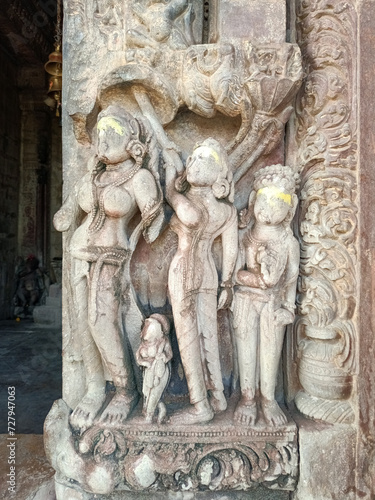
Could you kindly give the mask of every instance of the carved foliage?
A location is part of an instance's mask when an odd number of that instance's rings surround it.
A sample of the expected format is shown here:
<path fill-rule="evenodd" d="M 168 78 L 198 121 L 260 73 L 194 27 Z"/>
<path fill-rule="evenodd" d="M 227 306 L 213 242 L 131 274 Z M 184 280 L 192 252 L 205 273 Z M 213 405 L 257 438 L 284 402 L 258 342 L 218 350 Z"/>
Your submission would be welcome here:
<path fill-rule="evenodd" d="M 297 397 L 297 406 L 307 415 L 329 421 L 351 421 L 354 417 L 352 410 L 346 407 L 344 420 L 337 418 L 337 406 L 344 404 L 338 401 L 347 399 L 351 391 L 351 380 L 349 376 L 355 372 L 355 352 L 356 332 L 354 323 L 356 286 L 355 268 L 356 258 L 356 238 L 357 218 L 355 169 L 356 165 L 356 129 L 354 81 L 355 75 L 353 47 L 356 30 L 355 12 L 350 2 L 328 2 L 318 0 L 313 2 L 302 1 L 298 4 L 297 17 L 298 36 L 307 75 L 297 103 L 297 138 L 302 179 L 300 222 L 301 250 L 301 279 L 299 289 L 299 308 L 300 318 L 296 326 L 300 360 L 299 373 L 301 383 L 307 394 Z M 335 391 L 325 391 L 322 386 L 330 384 L 331 377 L 341 378 Z M 317 409 L 322 403 L 325 407 L 323 412 Z M 320 376 L 322 384 L 316 381 Z"/>
<path fill-rule="evenodd" d="M 235 179 L 239 180 L 261 155 L 269 154 L 280 141 L 292 109 L 289 105 L 300 86 L 302 76 L 300 54 L 298 48 L 289 44 L 260 46 L 256 47 L 247 41 L 240 45 L 218 44 L 194 46 L 186 53 L 181 82 L 182 96 L 189 109 L 205 117 L 213 117 L 217 110 L 228 116 L 241 115 L 241 127 L 235 139 L 227 148 L 230 157 L 232 168 L 236 170 Z"/>
<path fill-rule="evenodd" d="M 111 463 L 116 464 L 113 469 L 114 473 L 111 483 L 119 486 L 122 481 L 133 490 L 143 490 L 154 489 L 171 491 L 224 490 L 247 490 L 255 488 L 261 484 L 272 489 L 294 490 L 298 474 L 298 456 L 296 442 L 282 437 L 270 443 L 265 440 L 244 443 L 240 445 L 232 442 L 217 444 L 174 443 L 161 438 L 161 442 L 136 441 L 120 429 L 111 431 L 93 426 L 77 442 L 77 450 L 84 460 L 91 461 L 93 456 L 97 468 L 102 468 Z M 166 435 L 162 432 L 156 432 L 154 438 Z"/>

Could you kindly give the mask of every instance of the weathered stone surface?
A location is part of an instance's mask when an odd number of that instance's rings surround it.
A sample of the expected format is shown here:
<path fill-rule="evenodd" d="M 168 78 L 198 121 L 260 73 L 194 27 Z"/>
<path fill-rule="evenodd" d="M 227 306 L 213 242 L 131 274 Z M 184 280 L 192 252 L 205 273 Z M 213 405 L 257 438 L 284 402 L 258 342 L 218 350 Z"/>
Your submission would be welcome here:
<path fill-rule="evenodd" d="M 229 2 L 225 0 L 211 0 L 211 5 L 217 9 L 218 15 L 217 28 L 218 40 L 230 40 L 234 38 L 239 38 L 247 40 L 256 40 L 260 43 L 276 42 L 277 43 L 284 42 L 286 38 L 286 2 L 281 0 L 246 2 L 242 0 L 232 0 Z"/>
<path fill-rule="evenodd" d="M 233 422 L 233 412 L 237 399 L 229 401 L 229 409 L 216 418 L 214 422 L 203 425 L 179 425 L 171 423 L 162 426 L 145 422 L 138 408 L 124 425 L 109 428 L 101 424 L 93 426 L 79 437 L 72 437 L 68 422 L 69 410 L 62 400 L 56 402 L 47 418 L 45 426 L 45 442 L 47 456 L 58 473 L 56 479 L 59 484 L 89 492 L 108 495 L 114 492 L 131 490 L 140 491 L 148 490 L 185 491 L 197 492 L 201 490 L 250 490 L 256 493 L 258 486 L 265 486 L 273 490 L 293 490 L 298 476 L 297 429 L 288 417 L 288 422 L 273 428 L 267 427 L 266 421 L 260 419 L 257 425 L 250 428 Z"/>
<path fill-rule="evenodd" d="M 357 279 L 355 269 L 358 255 L 357 236 L 358 199 L 356 174 L 357 164 L 357 121 L 355 52 L 356 48 L 354 43 L 357 31 L 357 16 L 353 2 L 348 2 L 343 9 L 332 6 L 300 2 L 297 7 L 297 34 L 308 73 L 304 86 L 299 95 L 297 110 L 298 125 L 296 135 L 302 180 L 299 220 L 301 244 L 301 280 L 299 288 L 299 318 L 294 326 L 298 351 L 298 375 L 302 390 L 296 395 L 296 403 L 301 412 L 310 417 L 331 422 L 353 423 L 355 416 L 350 397 L 353 392 L 353 377 L 357 371 L 356 353 L 358 338 L 358 327 L 356 323 L 357 303 Z"/>
<path fill-rule="evenodd" d="M 296 2 L 296 45 L 286 43 L 285 3 L 211 1 L 202 5 L 188 0 L 113 3 L 77 1 L 66 6 L 65 34 L 64 171 L 66 190 L 64 204 L 55 217 L 55 227 L 66 234 L 64 264 L 64 399 L 55 404 L 46 422 L 46 446 L 57 475 L 57 496 L 88 499 L 90 494 L 109 497 L 160 490 L 197 494 L 212 491 L 243 489 L 262 495 L 263 488 L 292 490 L 296 499 L 355 497 L 356 429 L 360 340 L 357 259 L 360 254 L 358 236 L 357 76 L 355 63 L 358 15 L 354 3 Z M 290 168 L 282 166 L 284 129 L 294 109 L 295 117 L 289 140 Z M 292 424 L 282 403 L 285 396 L 309 419 Z M 359 448 L 373 452 L 372 429 L 362 434 Z M 300 197 L 296 226 L 301 253 L 289 227 Z M 285 378 L 279 368 L 285 331 L 288 338 L 283 365 Z M 298 269 L 298 316 L 293 325 L 296 290 Z M 248 232 L 238 231 L 238 220 L 252 226 Z M 369 413 L 362 400 L 363 430 Z M 295 105 L 294 100 L 304 72 L 306 77 Z M 371 475 L 372 463 L 363 461 L 361 466 Z M 238 385 L 243 395 L 236 411 L 237 397 Z M 359 492 L 371 490 L 369 479 Z M 303 457 L 299 477 L 297 472 L 299 456 Z M 138 397 L 144 396 L 142 416 Z"/>
<path fill-rule="evenodd" d="M 269 491 L 261 487 L 251 493 L 243 492 L 227 492 L 223 493 L 217 492 L 203 492 L 197 493 L 185 492 L 181 493 L 167 492 L 154 492 L 150 493 L 138 492 L 129 492 L 115 493 L 109 497 L 100 495 L 95 496 L 95 499 L 102 500 L 161 500 L 165 499 L 170 500 L 288 500 L 290 494 L 286 492 L 281 492 Z M 59 499 L 80 500 L 92 500 L 92 495 L 72 489 L 66 486 L 56 483 L 56 491 Z"/>
<path fill-rule="evenodd" d="M 369 48 L 374 46 L 375 20 L 375 3 L 371 1 L 363 1 L 358 6 L 360 40 L 358 61 L 359 65 L 359 105 L 360 113 L 359 128 L 361 140 L 359 153 L 360 163 L 359 178 L 361 215 L 359 225 L 360 259 L 358 264 L 361 307 L 359 317 L 359 355 L 357 390 L 358 418 L 357 461 L 356 467 L 357 473 L 356 487 L 359 495 L 371 498 L 375 493 L 375 373 L 373 360 L 375 348 L 375 229 L 374 213 L 371 209 L 373 201 L 375 186 L 375 172 L 372 161 L 375 144 L 375 133 L 372 113 L 367 103 L 375 91 L 375 82 L 372 69 L 375 62 L 375 53 Z"/>
<path fill-rule="evenodd" d="M 321 422 L 313 422 L 296 417 L 298 427 L 300 458 L 300 473 L 297 487 L 291 498 L 297 500 L 329 500 L 344 499 L 353 500 L 357 498 L 355 487 L 356 449 L 356 431 L 352 426 L 344 425 L 332 425 Z"/>

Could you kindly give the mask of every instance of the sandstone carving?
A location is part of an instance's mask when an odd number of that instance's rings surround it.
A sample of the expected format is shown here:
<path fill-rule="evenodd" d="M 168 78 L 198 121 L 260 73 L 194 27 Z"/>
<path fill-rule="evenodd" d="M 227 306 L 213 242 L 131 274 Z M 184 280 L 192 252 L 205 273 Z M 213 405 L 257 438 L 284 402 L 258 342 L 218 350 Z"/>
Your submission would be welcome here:
<path fill-rule="evenodd" d="M 138 0 L 111 2 L 80 0 L 66 6 L 66 37 L 70 83 L 64 117 L 71 143 L 64 160 L 74 174 L 69 181 L 66 201 L 55 217 L 55 228 L 66 233 L 64 287 L 67 316 L 64 333 L 65 378 L 64 399 L 56 403 L 46 421 L 46 451 L 56 471 L 58 500 L 78 492 L 84 495 L 103 495 L 109 499 L 128 491 L 191 491 L 250 490 L 261 485 L 270 489 L 295 490 L 298 474 L 298 429 L 275 392 L 286 326 L 294 323 L 296 286 L 299 267 L 299 245 L 290 227 L 298 202 L 296 186 L 299 170 L 278 164 L 282 140 L 302 78 L 301 54 L 297 44 L 265 43 L 233 37 L 208 36 L 207 30 L 221 23 L 207 17 L 220 13 L 219 2 L 204 8 L 195 0 Z M 325 311 L 338 340 L 331 354 L 342 368 L 352 366 L 353 333 L 344 321 L 345 308 Z M 313 306 L 301 303 L 299 325 L 313 324 Z M 334 223 L 337 214 L 326 212 L 331 238 L 341 238 L 342 230 Z M 309 286 L 310 275 L 305 274 L 300 287 Z M 318 293 L 332 293 L 323 284 Z M 306 235 L 315 232 L 306 222 Z M 328 319 L 318 319 L 319 328 Z M 306 340 L 301 332 L 299 346 Z"/>
<path fill-rule="evenodd" d="M 298 124 L 297 133 L 302 172 L 301 209 L 299 217 L 301 244 L 301 280 L 299 290 L 299 318 L 295 325 L 298 349 L 299 379 L 303 389 L 296 396 L 296 405 L 304 415 L 330 422 L 350 423 L 354 421 L 354 413 L 350 400 L 353 376 L 356 372 L 356 348 L 357 336 L 354 318 L 356 307 L 356 277 L 355 273 L 357 225 L 356 186 L 355 170 L 356 164 L 356 131 L 355 104 L 352 98 L 355 59 L 351 54 L 351 41 L 356 28 L 352 7 L 349 2 L 341 9 L 315 4 L 301 4 L 298 14 L 299 37 L 309 74 L 299 97 L 297 109 Z M 307 48 L 314 42 L 313 52 Z"/>
<path fill-rule="evenodd" d="M 74 295 L 76 335 L 85 366 L 86 394 L 71 414 L 70 421 L 73 428 L 81 433 L 92 425 L 96 417 L 109 425 L 123 422 L 139 400 L 130 350 L 135 351 L 139 344 L 139 334 L 143 319 L 136 302 L 129 275 L 130 258 L 142 231 L 147 241 L 152 242 L 159 233 L 163 219 L 162 200 L 158 178 L 158 149 L 150 131 L 123 109 L 112 106 L 99 114 L 97 125 L 97 166 L 80 180 L 72 196 L 55 216 L 54 223 L 58 230 L 67 232 L 74 219 L 74 211 L 80 209 L 86 214 L 81 224 L 75 232 L 70 243 L 70 253 L 73 260 L 71 277 Z M 112 380 L 117 392 L 103 411 L 106 398 L 105 388 L 106 380 Z M 129 222 L 137 211 L 141 211 L 141 220 L 131 234 L 128 228 Z M 149 161 L 148 168 L 142 168 L 147 156 Z"/>
<path fill-rule="evenodd" d="M 145 431 L 140 420 L 128 425 L 126 429 L 109 429 L 96 424 L 79 438 L 73 438 L 68 423 L 69 409 L 62 400 L 55 403 L 46 421 L 46 452 L 53 465 L 58 471 L 57 484 L 66 494 L 79 486 L 85 492 L 108 495 L 115 491 L 120 494 L 130 490 L 150 492 L 157 490 L 172 492 L 215 491 L 236 489 L 251 490 L 262 484 L 272 489 L 294 490 L 298 475 L 298 459 L 296 434 L 294 425 L 284 426 L 277 431 L 256 429 L 225 424 L 215 428 L 210 424 L 206 425 L 189 426 L 189 433 L 183 427 L 166 430 L 154 425 Z"/>
<path fill-rule="evenodd" d="M 169 272 L 169 289 L 177 338 L 183 366 L 189 389 L 190 400 L 193 408 L 174 417 L 173 422 L 190 424 L 201 423 L 211 420 L 217 412 L 224 411 L 227 406 L 220 367 L 219 348 L 217 330 L 217 309 L 229 307 L 232 297 L 232 275 L 237 255 L 238 240 L 236 210 L 230 202 L 233 201 L 233 177 L 223 148 L 214 139 L 208 139 L 201 144 L 198 144 L 187 162 L 185 171 L 178 179 L 175 167 L 169 161 L 166 166 L 166 179 L 167 199 L 176 213 L 170 224 L 179 237 L 179 246 L 171 264 Z M 221 293 L 217 300 L 218 279 L 212 254 L 213 240 L 221 236 L 223 253 Z"/>
<path fill-rule="evenodd" d="M 242 240 L 243 244 L 244 264 L 238 271 L 236 278 L 237 283 L 233 311 L 233 324 L 237 350 L 241 391 L 241 397 L 234 414 L 236 421 L 249 425 L 254 425 L 258 416 L 257 400 L 256 396 L 259 391 L 263 416 L 269 425 L 280 425 L 288 421 L 275 400 L 276 379 L 286 325 L 294 322 L 295 298 L 299 264 L 299 245 L 290 228 L 290 223 L 293 218 L 298 201 L 295 191 L 296 186 L 295 175 L 291 168 L 277 165 L 263 168 L 256 174 L 253 189 L 250 195 L 248 209 L 241 213 L 241 225 L 247 228 Z"/>
<path fill-rule="evenodd" d="M 194 37 L 192 31 L 192 23 L 194 19 L 194 13 L 190 0 L 170 0 L 166 3 L 159 0 L 153 0 L 146 6 L 137 0 L 132 4 L 132 9 L 141 23 L 137 29 L 128 30 L 128 39 L 130 43 L 136 47 L 152 47 L 156 48 L 164 44 L 173 49 L 183 49 L 194 43 Z M 176 21 L 182 16 L 181 28 Z"/>
<path fill-rule="evenodd" d="M 144 367 L 143 386 L 143 395 L 144 399 L 143 408 L 143 413 L 147 422 L 151 423 L 157 407 L 158 409 L 158 422 L 162 424 L 166 415 L 166 408 L 161 398 L 170 378 L 170 361 L 173 355 L 171 345 L 168 337 L 170 325 L 168 320 L 165 316 L 158 314 L 153 314 L 147 319 L 141 333 L 141 344 L 136 354 L 136 359 L 139 366 Z"/>

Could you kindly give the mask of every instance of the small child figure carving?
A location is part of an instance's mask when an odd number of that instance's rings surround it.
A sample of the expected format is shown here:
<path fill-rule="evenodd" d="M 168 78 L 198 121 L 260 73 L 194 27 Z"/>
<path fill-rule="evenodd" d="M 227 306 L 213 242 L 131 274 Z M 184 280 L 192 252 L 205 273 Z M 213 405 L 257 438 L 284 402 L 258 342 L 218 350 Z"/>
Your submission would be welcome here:
<path fill-rule="evenodd" d="M 273 426 L 286 424 L 287 419 L 275 399 L 276 380 L 286 326 L 294 321 L 295 298 L 299 264 L 299 245 L 290 228 L 290 223 L 293 218 L 298 202 L 295 192 L 296 186 L 296 176 L 290 167 L 276 165 L 262 168 L 255 176 L 254 188 L 250 195 L 248 209 L 240 214 L 240 227 L 248 227 L 243 239 L 243 250 L 245 265 L 237 273 L 237 281 L 233 309 L 233 322 L 238 358 L 241 392 L 241 398 L 235 411 L 234 417 L 238 422 L 250 425 L 255 424 L 258 416 L 258 411 L 256 398 L 259 393 L 263 415 L 267 423 Z"/>
<path fill-rule="evenodd" d="M 158 314 L 152 314 L 145 322 L 144 326 L 141 333 L 141 344 L 136 354 L 136 358 L 138 365 L 144 367 L 143 388 L 144 401 L 143 406 L 143 413 L 148 424 L 152 422 L 157 407 L 158 409 L 158 416 L 157 421 L 160 425 L 165 420 L 166 414 L 166 408 L 161 398 L 170 378 L 170 361 L 172 357 L 172 349 L 168 335 L 170 328 L 169 320 L 164 315 Z"/>

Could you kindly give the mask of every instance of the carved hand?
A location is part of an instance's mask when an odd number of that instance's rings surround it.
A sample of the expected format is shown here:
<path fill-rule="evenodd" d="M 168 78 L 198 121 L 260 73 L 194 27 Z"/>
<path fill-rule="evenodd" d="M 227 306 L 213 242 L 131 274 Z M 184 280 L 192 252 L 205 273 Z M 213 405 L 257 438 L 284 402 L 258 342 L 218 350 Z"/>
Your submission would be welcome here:
<path fill-rule="evenodd" d="M 256 288 L 267 289 L 267 285 L 265 284 L 261 274 L 255 274 L 255 273 L 244 270 L 239 270 L 237 274 L 237 279 L 240 284 L 246 286 Z"/>
<path fill-rule="evenodd" d="M 53 222 L 54 226 L 57 231 L 63 232 L 67 231 L 70 227 L 73 220 L 73 211 L 71 207 L 67 204 L 62 206 L 58 212 L 54 215 Z"/>
<path fill-rule="evenodd" d="M 284 262 L 280 255 L 277 251 L 270 249 L 258 251 L 257 260 L 261 267 L 261 273 L 264 279 L 268 286 L 272 286 L 277 283 L 284 269 Z"/>
<path fill-rule="evenodd" d="M 221 290 L 218 301 L 218 310 L 223 309 L 229 308 L 232 302 L 233 297 L 233 293 L 232 288 L 227 287 Z"/>
<path fill-rule="evenodd" d="M 282 326 L 287 325 L 293 323 L 295 316 L 292 312 L 282 307 L 278 309 L 277 309 L 274 314 L 274 320 L 277 326 Z"/>

